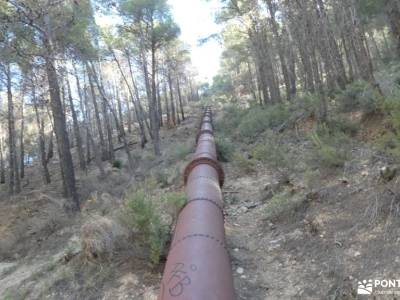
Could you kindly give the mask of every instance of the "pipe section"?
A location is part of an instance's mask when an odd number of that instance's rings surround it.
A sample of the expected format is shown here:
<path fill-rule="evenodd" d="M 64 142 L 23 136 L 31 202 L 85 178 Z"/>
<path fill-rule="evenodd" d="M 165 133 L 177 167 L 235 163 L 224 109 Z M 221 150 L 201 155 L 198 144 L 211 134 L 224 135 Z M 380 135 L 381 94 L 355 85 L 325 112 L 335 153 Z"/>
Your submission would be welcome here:
<path fill-rule="evenodd" d="M 217 159 L 211 108 L 207 106 L 199 126 L 199 132 L 196 138 L 196 150 L 192 160 L 187 166 L 184 173 L 187 201 L 186 205 L 181 211 L 179 215 L 162 280 L 159 300 L 235 300 L 231 265 L 228 251 L 225 240 L 223 205 L 223 199 L 221 189 L 224 182 L 224 172 Z"/>

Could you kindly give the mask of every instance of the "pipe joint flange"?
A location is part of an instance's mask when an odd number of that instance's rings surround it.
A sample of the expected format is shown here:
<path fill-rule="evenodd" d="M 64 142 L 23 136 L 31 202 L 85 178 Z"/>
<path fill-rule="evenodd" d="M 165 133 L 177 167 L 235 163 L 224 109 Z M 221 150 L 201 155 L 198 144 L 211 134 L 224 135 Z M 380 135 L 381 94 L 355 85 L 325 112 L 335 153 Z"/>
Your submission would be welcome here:
<path fill-rule="evenodd" d="M 218 175 L 219 183 L 220 187 L 222 187 L 223 186 L 225 177 L 223 169 L 219 162 L 213 159 L 206 157 L 200 157 L 191 161 L 186 167 L 184 171 L 184 182 L 185 186 L 186 186 L 188 179 L 189 176 L 192 170 L 197 166 L 204 164 L 208 165 L 215 169 Z"/>

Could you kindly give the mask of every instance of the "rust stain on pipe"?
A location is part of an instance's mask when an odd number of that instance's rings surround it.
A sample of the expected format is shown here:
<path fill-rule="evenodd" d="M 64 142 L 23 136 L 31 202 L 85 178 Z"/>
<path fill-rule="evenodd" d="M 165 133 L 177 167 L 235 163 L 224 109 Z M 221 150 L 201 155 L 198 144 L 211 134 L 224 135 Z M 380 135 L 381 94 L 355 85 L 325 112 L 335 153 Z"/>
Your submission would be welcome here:
<path fill-rule="evenodd" d="M 221 188 L 224 182 L 224 172 L 218 161 L 215 144 L 211 108 L 206 108 L 199 126 L 199 132 L 196 138 L 196 150 L 192 160 L 187 166 L 184 173 L 187 199 L 187 203 L 179 215 L 173 239 L 162 279 L 159 300 L 235 300 L 231 263 L 225 240 L 223 206 L 223 199 Z"/>

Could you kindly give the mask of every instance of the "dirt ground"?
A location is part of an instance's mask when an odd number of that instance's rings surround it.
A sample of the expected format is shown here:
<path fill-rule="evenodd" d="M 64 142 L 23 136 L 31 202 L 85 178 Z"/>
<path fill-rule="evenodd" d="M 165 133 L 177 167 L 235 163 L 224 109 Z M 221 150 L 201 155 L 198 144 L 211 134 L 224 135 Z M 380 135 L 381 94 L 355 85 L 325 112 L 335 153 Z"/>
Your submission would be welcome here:
<path fill-rule="evenodd" d="M 238 299 L 357 299 L 356 290 L 358 280 L 369 279 L 397 279 L 400 261 L 398 254 L 400 205 L 398 177 L 387 183 L 380 180 L 380 168 L 390 163 L 381 155 L 366 144 L 358 144 L 352 151 L 352 160 L 348 161 L 342 173 L 324 175 L 315 189 L 307 190 L 302 173 L 290 173 L 289 182 L 279 184 L 279 176 L 261 165 L 257 166 L 254 172 L 248 174 L 238 170 L 233 162 L 223 164 L 226 175 L 226 183 L 224 187 L 227 241 L 232 261 L 232 267 Z M 40 178 L 34 169 L 27 171 L 29 180 L 20 196 L 8 199 L 4 186 L 0 192 L 0 299 L 131 299 L 146 300 L 157 299 L 162 266 L 156 271 L 149 270 L 144 263 L 142 250 L 132 246 L 127 253 L 120 253 L 111 261 L 98 264 L 83 264 L 79 256 L 80 246 L 79 236 L 81 225 L 89 219 L 92 211 L 73 217 L 64 214 L 62 209 L 63 201 L 58 191 L 60 182 L 57 178 L 57 164 L 51 169 L 55 179 L 51 186 L 41 187 Z M 100 199 L 111 206 L 96 207 L 92 210 L 106 209 L 108 214 L 121 204 L 125 194 L 151 172 L 161 169 L 169 169 L 169 185 L 166 190 L 183 190 L 181 173 L 189 157 L 170 165 L 170 156 L 178 144 L 188 143 L 193 145 L 201 110 L 195 109 L 177 129 L 163 130 L 162 142 L 165 155 L 160 160 L 152 157 L 150 144 L 145 151 L 134 148 L 137 165 L 135 172 L 131 177 L 125 170 L 108 169 L 109 175 L 107 181 L 99 181 L 94 166 L 87 174 L 78 174 L 79 189 L 83 199 Z M 266 218 L 269 202 L 278 189 L 287 191 L 291 198 L 301 203 L 294 210 L 274 220 Z M 122 152 L 117 152 L 121 160 L 125 159 Z"/>

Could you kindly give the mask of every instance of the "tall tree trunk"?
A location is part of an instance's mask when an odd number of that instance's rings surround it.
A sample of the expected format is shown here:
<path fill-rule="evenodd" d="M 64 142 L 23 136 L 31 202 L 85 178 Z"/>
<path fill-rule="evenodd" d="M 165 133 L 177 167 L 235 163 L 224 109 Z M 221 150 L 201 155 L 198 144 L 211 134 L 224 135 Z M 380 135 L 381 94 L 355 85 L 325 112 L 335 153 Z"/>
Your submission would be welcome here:
<path fill-rule="evenodd" d="M 325 5 L 323 0 L 316 0 L 315 3 L 316 9 L 319 19 L 320 28 L 319 28 L 325 45 L 325 49 L 321 49 L 321 51 L 326 51 L 328 55 L 327 59 L 328 59 L 330 64 L 332 64 L 332 71 L 334 75 L 334 79 L 338 85 L 341 89 L 345 89 L 347 79 L 342 56 L 341 54 L 332 29 L 333 28 L 326 12 Z"/>
<path fill-rule="evenodd" d="M 291 100 L 292 95 L 288 69 L 285 57 L 284 55 L 285 51 L 284 46 L 282 42 L 282 39 L 278 31 L 278 24 L 276 20 L 276 10 L 274 5 L 271 0 L 264 0 L 267 4 L 268 9 L 270 13 L 271 19 L 271 26 L 274 37 L 276 41 L 277 48 L 283 77 L 285 85 L 286 93 L 287 100 Z"/>
<path fill-rule="evenodd" d="M 66 197 L 71 199 L 67 208 L 73 211 L 79 211 L 80 207 L 76 184 L 75 175 L 72 157 L 70 150 L 70 145 L 66 127 L 65 113 L 64 113 L 60 96 L 60 89 L 55 66 L 55 62 L 52 43 L 46 34 L 43 41 L 46 51 L 45 61 L 47 77 L 50 91 L 50 102 L 53 116 L 54 128 L 56 135 L 59 152 L 59 157 L 64 189 Z"/>
<path fill-rule="evenodd" d="M 168 79 L 169 91 L 170 95 L 171 111 L 171 118 L 173 125 L 174 126 L 175 126 L 177 122 L 176 121 L 176 114 L 175 103 L 173 94 L 173 90 L 172 79 L 170 71 L 168 69 L 168 76 L 167 74 Z"/>
<path fill-rule="evenodd" d="M 93 80 L 94 75 L 90 69 L 89 65 L 86 63 L 87 70 L 89 83 L 91 92 L 91 96 L 93 104 L 95 115 L 96 124 L 98 131 L 100 143 L 100 145 L 102 152 L 102 160 L 107 160 L 109 159 L 106 146 L 105 144 L 105 140 L 103 132 L 103 129 L 100 117 L 100 114 L 97 101 L 94 85 Z"/>
<path fill-rule="evenodd" d="M 127 140 L 124 128 L 121 124 L 118 119 L 117 114 L 114 109 L 111 105 L 107 98 L 103 87 L 100 83 L 98 78 L 94 72 L 93 73 L 93 77 L 97 86 L 104 103 L 109 109 L 115 121 L 117 129 L 122 138 L 124 146 L 125 151 L 127 155 L 130 170 L 133 170 L 134 166 L 134 162 L 131 154 L 129 148 L 129 144 Z"/>
<path fill-rule="evenodd" d="M 178 97 L 180 109 L 182 120 L 183 121 L 185 120 L 185 116 L 184 112 L 182 96 L 181 91 L 179 78 L 177 76 L 177 87 Z"/>
<path fill-rule="evenodd" d="M 162 127 L 164 126 L 163 121 L 163 112 L 161 98 L 160 89 L 161 89 L 159 77 L 158 72 L 157 75 L 157 99 L 158 115 L 160 127 Z"/>
<path fill-rule="evenodd" d="M 124 94 L 124 98 L 126 101 L 127 114 L 128 122 L 128 133 L 132 134 L 132 123 L 133 125 L 132 110 L 131 112 L 129 97 L 125 95 Z M 143 134 L 140 128 L 139 127 L 140 131 L 139 133 L 141 136 L 142 141 L 143 139 Z M 143 144 L 143 141 L 142 142 Z"/>
<path fill-rule="evenodd" d="M 88 117 L 88 108 L 86 102 L 87 102 L 86 95 L 86 91 L 82 90 L 80 81 L 75 63 L 73 63 L 74 74 L 79 100 L 79 104 L 82 116 L 83 122 L 85 126 L 83 127 L 87 128 Z M 88 138 L 87 137 L 87 129 L 86 130 L 86 139 L 85 143 L 86 149 L 86 154 L 85 169 L 87 172 L 87 167 L 86 163 L 90 163 L 90 142 Z M 86 87 L 86 82 L 84 76 L 84 87 Z"/>
<path fill-rule="evenodd" d="M 163 92 L 165 100 L 165 105 L 167 117 L 167 126 L 170 126 L 172 121 L 171 118 L 171 116 L 168 98 L 167 87 L 166 83 L 164 83 L 163 88 Z"/>
<path fill-rule="evenodd" d="M 68 93 L 69 106 L 70 106 L 72 117 L 74 134 L 76 142 L 78 158 L 79 158 L 79 163 L 80 167 L 82 170 L 86 170 L 86 166 L 83 148 L 82 138 L 81 135 L 77 116 L 72 97 L 70 83 L 67 75 L 66 77 L 66 81 Z"/>
<path fill-rule="evenodd" d="M 135 94 L 136 98 L 136 101 L 132 100 L 134 105 L 135 113 L 137 121 L 138 122 L 141 135 L 141 147 L 144 148 L 144 147 L 147 142 L 147 138 L 145 130 L 145 125 L 147 125 L 147 120 L 145 117 L 143 108 L 140 101 L 140 97 L 138 89 L 136 84 L 135 81 L 132 68 L 130 55 L 128 50 L 125 51 L 125 52 L 128 62 L 129 70 L 131 79 Z M 149 134 L 151 137 L 151 133 L 149 130 Z"/>
<path fill-rule="evenodd" d="M 114 94 L 115 100 L 117 104 L 117 108 L 118 116 L 121 126 L 125 126 L 122 110 L 122 104 L 118 88 L 117 87 L 115 83 L 114 88 Z M 119 143 L 121 142 L 121 138 L 120 135 L 118 135 Z M 128 114 L 129 116 L 130 112 L 128 109 Z M 128 102 L 129 104 L 129 101 Z M 129 130 L 128 131 L 129 133 Z"/>
<path fill-rule="evenodd" d="M 131 87 L 130 86 L 127 78 L 121 67 L 120 63 L 111 47 L 109 47 L 109 48 L 113 55 L 115 61 L 122 76 L 127 88 L 132 102 L 134 106 L 137 121 L 138 121 L 140 133 L 141 142 L 141 146 L 143 149 L 146 143 L 147 143 L 147 139 L 144 127 L 143 121 L 144 117 L 138 105 L 135 100 L 134 94 Z M 138 90 L 134 81 L 132 68 L 131 66 L 129 53 L 126 50 L 126 56 L 128 57 L 128 61 L 130 72 L 132 83 L 134 87 L 135 91 Z M 137 91 L 136 95 L 137 97 L 136 101 L 137 99 L 138 103 L 140 101 L 139 96 L 139 92 Z M 129 113 L 129 105 L 128 107 L 128 115 Z"/>
<path fill-rule="evenodd" d="M 399 59 L 400 55 L 400 4 L 398 0 L 385 0 L 385 8 L 390 24 L 391 32 L 395 41 L 397 53 L 397 56 Z"/>
<path fill-rule="evenodd" d="M 82 103 L 84 115 L 84 119 L 86 135 L 86 158 L 87 164 L 89 164 L 91 160 L 91 148 L 92 144 L 90 140 L 93 136 L 90 131 L 92 122 L 90 108 L 88 98 L 89 98 L 88 94 L 86 77 L 86 73 L 84 73 L 84 83 L 84 87 L 80 95 L 80 100 Z M 92 148 L 94 152 L 96 150 Z M 79 78 L 78 81 L 79 83 Z"/>
<path fill-rule="evenodd" d="M 42 173 L 43 179 L 45 184 L 49 184 L 51 181 L 50 174 L 48 168 L 48 163 L 50 159 L 47 159 L 45 142 L 44 123 L 40 116 L 39 111 L 36 95 L 35 83 L 34 82 L 32 89 L 32 97 L 36 119 L 36 124 L 38 129 L 39 135 L 38 139 L 40 156 L 42 168 Z M 51 149 L 48 150 L 51 151 Z"/>
<path fill-rule="evenodd" d="M 21 100 L 21 120 L 20 127 L 21 125 L 20 132 L 20 178 L 24 178 L 25 176 L 25 157 L 24 138 L 24 129 L 25 125 L 24 112 L 24 100 L 22 95 Z"/>
<path fill-rule="evenodd" d="M 9 191 L 10 195 L 20 192 L 20 183 L 17 159 L 16 138 L 15 122 L 14 111 L 13 95 L 12 93 L 11 68 L 9 63 L 6 67 L 6 78 L 8 106 L 8 137 L 9 159 Z"/>
<path fill-rule="evenodd" d="M 3 138 L 0 138 L 0 184 L 5 184 L 5 166 L 3 152 L 4 146 L 4 142 Z"/>
<path fill-rule="evenodd" d="M 345 53 L 346 60 L 348 67 L 348 74 L 349 80 L 351 83 L 354 79 L 355 73 L 354 75 L 353 61 L 350 49 L 349 48 L 347 41 L 344 34 L 342 33 L 341 39 L 342 39 L 343 46 Z"/>
<path fill-rule="evenodd" d="M 113 139 L 112 130 L 109 118 L 109 115 L 107 107 L 112 105 L 110 103 L 108 106 L 103 97 L 102 105 L 102 109 L 104 121 L 105 129 L 106 127 L 108 146 L 108 153 L 107 155 L 110 160 L 113 161 L 115 160 L 114 149 L 113 143 Z M 102 86 L 101 86 L 102 88 L 104 87 Z M 103 91 L 104 93 L 104 88 Z"/>
<path fill-rule="evenodd" d="M 152 43 L 151 56 L 152 72 L 151 79 L 152 85 L 151 87 L 152 91 L 151 104 L 151 108 L 149 108 L 150 118 L 150 123 L 154 123 L 151 126 L 153 133 L 153 142 L 155 155 L 159 156 L 161 155 L 160 144 L 159 131 L 160 123 L 158 118 L 157 101 L 156 77 L 157 70 L 156 69 L 156 59 L 155 55 L 156 55 L 155 41 L 153 39 Z"/>
<path fill-rule="evenodd" d="M 247 66 L 247 70 L 249 75 L 248 78 L 249 76 L 248 82 L 249 80 L 249 85 L 251 93 L 255 101 L 258 102 L 256 91 L 257 91 L 257 88 L 254 82 L 254 78 L 252 70 L 250 61 L 248 59 L 246 62 Z"/>

